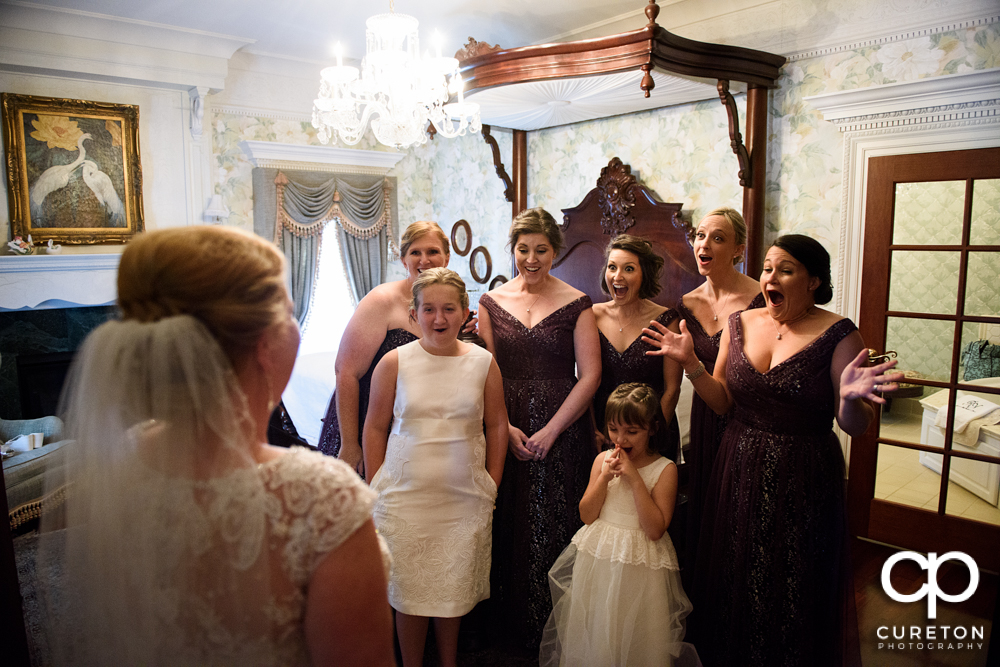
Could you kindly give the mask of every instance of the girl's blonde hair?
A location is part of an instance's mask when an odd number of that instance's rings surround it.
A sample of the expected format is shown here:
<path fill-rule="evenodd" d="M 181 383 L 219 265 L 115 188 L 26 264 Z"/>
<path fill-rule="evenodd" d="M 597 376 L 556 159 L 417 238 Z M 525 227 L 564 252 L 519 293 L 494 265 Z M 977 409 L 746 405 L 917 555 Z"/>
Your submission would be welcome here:
<path fill-rule="evenodd" d="M 420 238 L 428 234 L 434 234 L 440 242 L 443 248 L 446 257 L 450 257 L 450 244 L 447 236 L 438 224 L 432 221 L 418 221 L 409 225 L 404 231 L 400 240 L 400 253 L 401 259 L 405 257 L 411 245 Z"/>
<path fill-rule="evenodd" d="M 745 245 L 747 238 L 747 227 L 743 216 L 737 211 L 730 207 L 719 207 L 706 214 L 703 219 L 707 217 L 718 216 L 722 217 L 729 222 L 734 231 L 735 241 L 737 245 Z M 732 260 L 734 265 L 738 264 L 743 261 L 743 257 L 737 257 Z"/>
<path fill-rule="evenodd" d="M 217 226 L 194 226 L 163 229 L 139 234 L 129 242 L 121 258 L 117 280 L 119 305 L 124 319 L 147 323 L 178 315 L 192 315 L 206 326 L 234 366 L 238 366 L 251 352 L 265 330 L 287 315 L 287 294 L 284 257 L 274 245 L 260 237 L 233 227 Z"/>
<path fill-rule="evenodd" d="M 605 420 L 606 424 L 613 421 L 625 425 L 641 426 L 652 431 L 656 429 L 661 412 L 658 393 L 651 386 L 641 383 L 626 383 L 618 386 L 610 395 L 607 401 L 605 412 Z"/>
<path fill-rule="evenodd" d="M 423 271 L 416 279 L 412 286 L 412 297 L 409 305 L 410 311 L 416 311 L 419 304 L 420 296 L 427 287 L 434 285 L 445 285 L 455 288 L 459 295 L 461 307 L 466 310 L 469 306 L 469 298 L 464 281 L 456 272 L 443 267 L 439 267 Z"/>

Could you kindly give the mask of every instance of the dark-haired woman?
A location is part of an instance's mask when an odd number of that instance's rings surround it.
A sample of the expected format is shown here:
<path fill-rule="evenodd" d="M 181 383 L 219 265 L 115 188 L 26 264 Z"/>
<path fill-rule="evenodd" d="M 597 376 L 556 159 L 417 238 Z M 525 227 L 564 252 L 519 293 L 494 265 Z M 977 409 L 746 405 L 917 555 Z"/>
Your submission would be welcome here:
<path fill-rule="evenodd" d="M 601 286 L 603 291 L 611 296 L 611 301 L 593 305 L 593 310 L 600 336 L 602 371 L 601 382 L 593 402 L 597 429 L 604 431 L 604 413 L 608 398 L 616 387 L 624 383 L 639 382 L 651 386 L 659 397 L 663 420 L 656 427 L 650 441 L 650 449 L 672 460 L 676 460 L 679 438 L 679 431 L 675 410 L 679 394 L 682 370 L 679 365 L 668 357 L 649 356 L 644 353 L 650 348 L 641 341 L 642 331 L 651 321 L 655 321 L 675 332 L 679 332 L 676 311 L 654 303 L 651 298 L 660 292 L 659 276 L 664 264 L 663 258 L 656 254 L 648 240 L 621 233 L 608 244 Z"/>
<path fill-rule="evenodd" d="M 596 453 L 590 408 L 601 374 L 598 338 L 590 297 L 550 274 L 553 261 L 565 244 L 562 232 L 549 212 L 537 207 L 521 212 L 513 222 L 508 237 L 519 275 L 480 298 L 480 335 L 495 357 L 502 374 L 509 421 L 508 451 L 494 517 L 492 595 L 498 610 L 498 625 L 508 641 L 537 655 L 542 630 L 552 608 L 547 572 L 582 523 L 578 507 L 588 483 L 590 465 Z"/>
<path fill-rule="evenodd" d="M 724 328 L 714 374 L 708 374 L 694 353 L 691 337 L 684 322 L 679 336 L 659 326 L 647 330 L 645 339 L 682 365 L 698 393 L 716 413 L 731 412 L 710 485 L 695 580 L 697 606 L 691 620 L 697 648 L 707 665 L 841 665 L 844 657 L 843 621 L 850 599 L 843 486 L 844 464 L 839 441 L 831 430 L 834 418 L 846 433 L 856 436 L 864 432 L 875 415 L 871 403 L 885 403 L 878 394 L 894 390 L 899 373 L 886 373 L 896 362 L 866 368 L 867 350 L 853 322 L 816 306 L 832 299 L 829 256 L 817 241 L 799 234 L 780 237 L 768 251 L 759 282 L 767 307 L 731 314 Z"/>

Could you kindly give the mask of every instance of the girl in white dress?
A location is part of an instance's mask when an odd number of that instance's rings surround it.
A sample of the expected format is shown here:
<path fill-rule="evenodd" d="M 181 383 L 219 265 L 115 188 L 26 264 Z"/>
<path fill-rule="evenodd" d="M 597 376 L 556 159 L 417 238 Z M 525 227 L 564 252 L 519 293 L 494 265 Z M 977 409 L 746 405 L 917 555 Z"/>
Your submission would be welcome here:
<path fill-rule="evenodd" d="M 444 667 L 455 666 L 460 619 L 489 594 L 493 507 L 504 464 L 507 440 L 507 417 L 499 368 L 489 351 L 457 340 L 458 333 L 470 310 L 464 282 L 455 272 L 440 267 L 423 271 L 413 284 L 410 315 L 420 326 L 422 338 L 391 351 L 376 365 L 363 437 L 366 476 L 378 496 L 373 511 L 376 525 L 387 543 L 394 560 L 389 586 L 389 602 L 396 611 L 396 625 L 404 667 L 421 666 L 429 619 L 433 617 L 438 649 Z"/>
<path fill-rule="evenodd" d="M 678 476 L 675 464 L 647 447 L 657 425 L 659 398 L 652 388 L 639 382 L 617 386 L 608 399 L 605 415 L 608 434 L 615 449 L 599 453 L 593 464 L 589 485 L 579 505 L 584 524 L 548 572 L 554 608 L 544 629 L 540 652 L 540 666 L 664 666 L 700 664 L 694 646 L 683 642 L 686 617 L 693 608 L 682 588 L 675 549 L 666 530 L 671 520 L 677 495 Z"/>

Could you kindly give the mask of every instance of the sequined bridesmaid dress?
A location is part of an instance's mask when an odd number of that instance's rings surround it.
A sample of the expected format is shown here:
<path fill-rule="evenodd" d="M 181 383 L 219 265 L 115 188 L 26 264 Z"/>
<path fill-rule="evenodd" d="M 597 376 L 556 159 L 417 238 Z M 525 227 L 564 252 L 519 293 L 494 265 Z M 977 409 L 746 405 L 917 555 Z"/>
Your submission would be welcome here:
<path fill-rule="evenodd" d="M 830 374 L 832 356 L 837 344 L 857 328 L 849 319 L 841 319 L 796 354 L 763 373 L 752 366 L 744 351 L 744 333 L 739 312 L 729 318 L 731 338 L 725 373 L 734 404 L 718 455 L 706 503 L 693 600 L 695 608 L 690 620 L 694 643 L 707 666 L 841 665 L 842 623 L 850 591 L 846 546 L 847 532 L 844 493 L 844 463 L 840 444 L 832 430 L 836 402 Z"/>
<path fill-rule="evenodd" d="M 728 415 L 718 415 L 708 407 L 697 393 L 693 393 L 690 414 L 689 448 L 684 453 L 689 482 L 685 537 L 681 559 L 686 585 L 690 587 L 692 583 L 688 576 L 697 558 L 697 550 L 701 532 L 702 512 L 716 457 L 728 420 Z M 687 328 L 693 339 L 695 355 L 705 365 L 707 373 L 713 373 L 718 355 L 722 333 L 721 329 L 710 337 L 701 323 L 681 300 L 676 308 L 680 317 L 686 321 Z M 747 307 L 748 310 L 765 307 L 765 300 L 762 294 L 758 294 Z"/>
<path fill-rule="evenodd" d="M 492 595 L 497 601 L 495 616 L 506 639 L 529 651 L 537 651 L 541 633 L 552 607 L 547 572 L 582 523 L 578 506 L 588 482 L 590 466 L 596 453 L 592 417 L 589 411 L 560 434 L 546 458 L 540 461 L 519 461 L 508 451 L 494 519 Z M 530 437 L 550 421 L 577 382 L 575 371 L 574 329 L 581 313 L 593 305 L 586 295 L 560 308 L 529 329 L 488 295 L 481 296 L 479 305 L 489 313 L 495 345 L 495 357 L 502 374 L 509 422 Z"/>
<path fill-rule="evenodd" d="M 664 390 L 663 356 L 648 356 L 644 353 L 653 348 L 638 337 L 621 353 L 614 347 L 604 334 L 600 333 L 602 369 L 602 380 L 593 402 L 596 425 L 599 430 L 604 430 L 604 414 L 608 397 L 620 384 L 632 382 L 641 382 L 653 387 L 661 396 Z M 650 448 L 673 461 L 677 459 L 677 450 L 680 439 L 678 422 L 676 415 L 672 415 L 672 419 L 655 433 L 650 441 Z M 665 327 L 677 317 L 677 311 L 669 308 L 655 319 Z"/>

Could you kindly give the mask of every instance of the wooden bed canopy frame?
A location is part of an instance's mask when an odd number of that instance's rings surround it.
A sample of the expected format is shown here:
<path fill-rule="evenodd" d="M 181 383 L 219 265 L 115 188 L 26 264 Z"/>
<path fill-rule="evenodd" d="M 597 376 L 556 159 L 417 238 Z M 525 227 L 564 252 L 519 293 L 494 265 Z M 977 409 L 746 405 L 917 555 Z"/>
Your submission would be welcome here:
<path fill-rule="evenodd" d="M 649 21 L 642 29 L 602 38 L 508 49 L 477 42 L 471 38 L 468 45 L 456 54 L 467 92 L 512 84 L 577 77 L 602 75 L 639 70 L 643 72 L 640 87 L 646 98 L 656 94 L 652 70 L 682 76 L 716 79 L 719 97 L 727 111 L 731 144 L 739 163 L 738 181 L 744 189 L 743 214 L 748 226 L 748 237 L 745 266 L 747 274 L 754 275 L 760 271 L 763 237 L 764 196 L 767 142 L 767 89 L 775 87 L 785 57 L 746 48 L 700 42 L 678 37 L 655 23 L 660 10 L 655 0 L 649 0 L 644 12 Z M 490 127 L 484 124 L 482 134 L 492 149 L 497 174 L 505 184 L 505 196 L 511 203 L 514 216 L 527 208 L 527 132 L 515 129 L 513 138 L 512 177 L 507 174 Z M 737 108 L 729 87 L 732 80 L 747 84 L 746 142 L 740 132 Z"/>
<path fill-rule="evenodd" d="M 628 165 L 615 156 L 602 170 L 596 187 L 588 192 L 580 204 L 572 208 L 563 209 L 563 229 L 566 247 L 553 265 L 551 273 L 584 292 L 596 303 L 610 299 L 600 288 L 604 279 L 605 249 L 612 237 L 624 232 L 641 237 L 652 243 L 654 251 L 666 260 L 659 281 L 661 291 L 650 300 L 667 307 L 674 308 L 682 296 L 704 281 L 697 268 L 690 243 L 693 229 L 680 215 L 682 204 L 658 202 L 651 190 L 637 182 Z"/>

